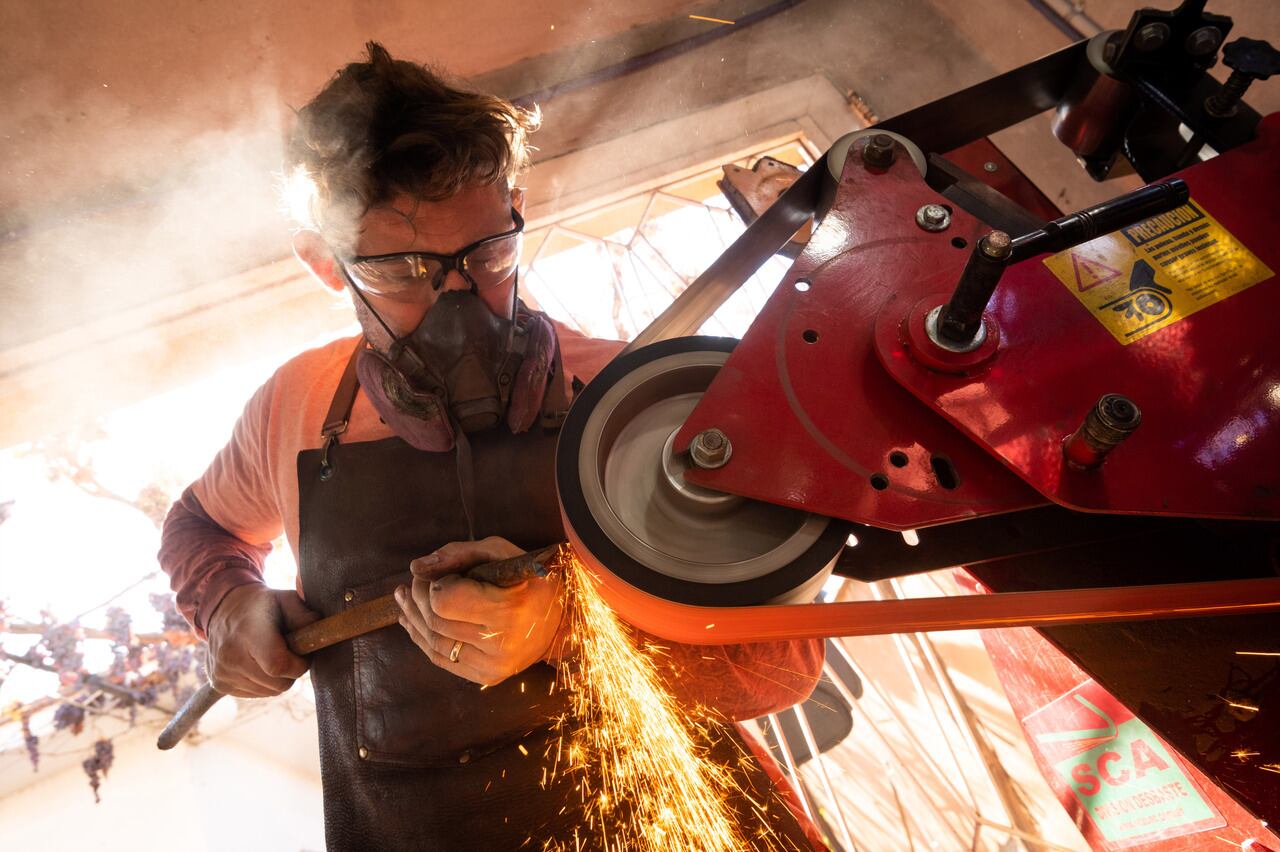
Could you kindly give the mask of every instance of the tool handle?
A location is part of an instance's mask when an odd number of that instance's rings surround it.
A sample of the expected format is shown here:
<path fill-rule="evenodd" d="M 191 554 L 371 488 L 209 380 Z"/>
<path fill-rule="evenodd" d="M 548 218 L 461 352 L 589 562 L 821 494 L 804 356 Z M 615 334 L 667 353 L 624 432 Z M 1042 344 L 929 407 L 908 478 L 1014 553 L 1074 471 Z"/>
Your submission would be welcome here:
<path fill-rule="evenodd" d="M 303 656 L 396 623 L 402 611 L 392 595 L 385 595 L 296 630 L 286 636 L 286 641 L 293 653 Z M 500 587 L 511 587 L 532 578 L 546 575 L 545 562 L 557 553 L 560 545 L 556 544 L 544 549 L 476 566 L 463 573 L 465 577 Z"/>
<path fill-rule="evenodd" d="M 401 610 L 393 595 L 388 594 L 329 617 L 321 619 L 288 634 L 285 639 L 290 650 L 301 656 L 397 623 Z M 564 545 L 558 543 L 539 550 L 476 566 L 464 572 L 465 577 L 500 587 L 511 587 L 532 578 L 547 576 L 546 564 L 559 555 Z M 160 734 L 156 744 L 161 751 L 170 749 L 183 739 L 201 718 L 223 695 L 210 684 L 203 684 L 176 713 Z"/>
<path fill-rule="evenodd" d="M 157 747 L 161 750 L 169 750 L 182 740 L 195 724 L 223 695 L 209 683 L 205 683 L 196 691 L 171 719 L 157 738 Z"/>

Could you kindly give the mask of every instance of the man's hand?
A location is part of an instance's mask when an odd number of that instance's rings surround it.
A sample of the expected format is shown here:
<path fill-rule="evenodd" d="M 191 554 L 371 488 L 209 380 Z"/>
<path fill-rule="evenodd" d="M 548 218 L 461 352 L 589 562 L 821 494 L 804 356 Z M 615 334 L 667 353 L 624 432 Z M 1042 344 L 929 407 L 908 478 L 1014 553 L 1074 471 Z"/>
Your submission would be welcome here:
<path fill-rule="evenodd" d="M 221 693 L 241 697 L 265 697 L 285 692 L 308 668 L 307 660 L 289 651 L 283 635 L 317 620 L 319 614 L 307 608 L 295 591 L 271 589 L 262 584 L 247 584 L 231 589 L 219 604 L 210 619 L 207 627 L 210 683 Z"/>
<path fill-rule="evenodd" d="M 400 586 L 395 593 L 403 613 L 400 622 L 416 645 L 438 666 L 468 680 L 485 685 L 496 685 L 540 660 L 553 656 L 555 640 L 563 615 L 561 579 L 555 575 L 526 581 L 514 587 L 501 588 L 457 575 L 475 565 L 519 555 L 524 551 L 505 539 L 492 537 L 480 541 L 450 543 L 430 555 L 414 560 L 410 566 L 414 579 L 411 587 Z M 462 644 L 452 660 L 451 653 L 459 640 Z"/>

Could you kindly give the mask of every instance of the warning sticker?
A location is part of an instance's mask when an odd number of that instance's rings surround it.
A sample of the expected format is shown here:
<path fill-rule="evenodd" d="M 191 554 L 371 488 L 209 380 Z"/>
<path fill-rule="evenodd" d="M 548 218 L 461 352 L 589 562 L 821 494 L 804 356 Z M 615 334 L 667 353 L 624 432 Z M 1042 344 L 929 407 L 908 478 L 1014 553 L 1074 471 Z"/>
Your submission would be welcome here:
<path fill-rule="evenodd" d="M 1273 276 L 1273 272 L 1196 203 L 1192 203 L 1049 257 L 1044 262 L 1053 273 L 1120 343 L 1127 345 Z"/>
<path fill-rule="evenodd" d="M 1224 826 L 1225 820 L 1209 803 L 1152 730 L 1091 679 L 1022 720 L 1034 746 L 1058 774 L 1058 787 L 1065 784 L 1073 798 L 1082 806 L 1108 845 L 1119 849 Z"/>

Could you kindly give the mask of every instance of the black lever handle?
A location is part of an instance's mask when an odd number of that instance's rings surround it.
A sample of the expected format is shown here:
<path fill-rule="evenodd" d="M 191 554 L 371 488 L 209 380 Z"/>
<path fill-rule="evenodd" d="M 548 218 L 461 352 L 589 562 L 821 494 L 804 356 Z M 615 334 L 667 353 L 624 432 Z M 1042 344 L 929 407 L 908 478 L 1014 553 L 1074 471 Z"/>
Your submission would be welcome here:
<path fill-rule="evenodd" d="M 1048 223 L 1043 227 L 1017 237 L 1012 242 L 1010 262 L 1015 262 L 1040 253 L 1061 251 L 1182 206 L 1189 200 L 1189 188 L 1184 180 L 1176 178 L 1130 192 L 1081 211 L 1063 216 Z"/>

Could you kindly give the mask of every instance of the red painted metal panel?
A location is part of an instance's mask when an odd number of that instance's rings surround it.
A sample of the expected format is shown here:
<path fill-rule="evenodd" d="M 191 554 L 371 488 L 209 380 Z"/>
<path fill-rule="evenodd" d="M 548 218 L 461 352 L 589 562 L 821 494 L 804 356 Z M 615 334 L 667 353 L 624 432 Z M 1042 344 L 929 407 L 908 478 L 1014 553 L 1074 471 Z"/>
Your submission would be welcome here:
<path fill-rule="evenodd" d="M 1275 321 L 1280 314 L 1280 281 L 1275 276 L 1123 346 L 1037 257 L 1011 267 L 997 290 L 988 312 L 1000 329 L 1000 351 L 984 368 L 966 377 L 928 370 L 910 357 L 897 324 L 906 308 L 888 304 L 879 325 L 878 348 L 882 363 L 897 380 L 996 456 L 1039 491 L 1065 506 L 1089 511 L 1280 519 L 1280 338 Z M 1280 269 L 1280 217 L 1275 212 L 1280 183 L 1280 116 L 1264 119 L 1255 142 L 1183 171 L 1194 201 L 1272 270 Z M 1075 430 L 1088 410 L 1105 393 L 1122 393 L 1143 410 L 1142 426 L 1095 471 L 1076 470 L 1065 463 L 1060 442 Z"/>
<path fill-rule="evenodd" d="M 1034 728 L 1038 714 L 1088 679 L 1089 675 L 1032 628 L 1007 628 L 983 631 L 981 635 L 1015 714 L 1021 721 L 1031 719 Z M 1154 852 L 1187 852 L 1211 848 L 1228 848 L 1227 843 L 1239 845 L 1251 839 L 1268 847 L 1276 847 L 1280 839 L 1193 764 L 1174 751 L 1178 768 L 1189 777 L 1195 789 L 1225 821 L 1225 825 L 1195 831 L 1195 825 L 1184 825 L 1181 830 L 1168 830 L 1163 838 L 1146 838 L 1140 848 Z M 1095 849 L 1124 848 L 1124 843 L 1107 843 L 1096 822 L 1087 814 L 1084 803 L 1063 777 L 1049 748 L 1038 743 L 1036 730 L 1028 730 L 1027 741 L 1043 774 L 1063 805 Z M 1251 755 L 1247 760 L 1264 762 L 1269 758 Z M 957 572 L 963 579 L 969 576 L 963 572 Z"/>
<path fill-rule="evenodd" d="M 1063 213 L 1033 184 L 1004 155 L 989 139 L 982 138 L 946 154 L 947 159 L 980 181 L 990 186 L 1029 211 L 1047 220 L 1055 219 Z M 988 170 L 987 164 L 995 165 L 994 170 Z"/>
<path fill-rule="evenodd" d="M 676 447 L 683 449 L 697 432 L 713 426 L 722 429 L 733 444 L 732 460 L 721 469 L 686 473 L 690 481 L 723 491 L 893 529 L 909 529 L 1037 505 L 1045 501 L 980 448 L 894 382 L 877 361 L 873 344 L 874 318 L 887 303 L 908 306 L 928 293 L 950 288 L 962 270 L 969 252 L 952 244 L 957 238 L 968 244 L 984 231 L 979 221 L 957 209 L 949 230 L 927 233 L 916 225 L 915 213 L 924 204 L 946 202 L 926 186 L 904 152 L 888 170 L 864 167 L 856 147 L 845 167 L 834 206 L 677 436 Z M 958 482 L 940 481 L 933 459 L 949 465 Z"/>

